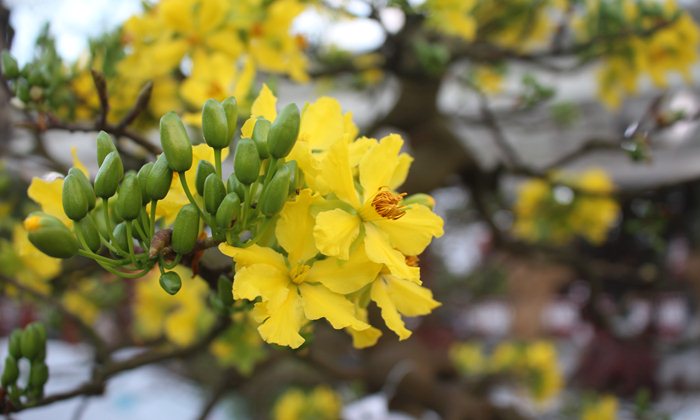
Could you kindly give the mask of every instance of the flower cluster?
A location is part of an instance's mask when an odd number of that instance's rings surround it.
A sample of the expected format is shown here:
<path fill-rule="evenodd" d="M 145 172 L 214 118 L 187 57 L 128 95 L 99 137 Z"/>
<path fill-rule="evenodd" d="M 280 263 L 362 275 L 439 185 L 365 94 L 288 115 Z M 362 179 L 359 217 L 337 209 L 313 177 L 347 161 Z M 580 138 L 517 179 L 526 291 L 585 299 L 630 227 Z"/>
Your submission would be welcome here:
<path fill-rule="evenodd" d="M 613 185 L 607 174 L 599 169 L 591 169 L 574 178 L 563 174 L 554 175 L 551 182 L 539 179 L 533 179 L 526 182 L 521 186 L 514 209 L 516 217 L 514 228 L 515 234 L 525 239 L 536 241 L 547 241 L 555 243 L 566 243 L 578 235 L 594 244 L 599 244 L 605 241 L 607 232 L 617 219 L 619 211 L 619 204 L 609 196 L 613 189 Z"/>
<path fill-rule="evenodd" d="M 365 347 L 375 343 L 381 333 L 367 322 L 366 308 L 371 300 L 380 307 L 387 326 L 404 339 L 411 335 L 401 319 L 401 315 L 414 316 L 428 313 L 438 305 L 428 289 L 421 286 L 416 256 L 423 252 L 433 237 L 442 235 L 442 220 L 431 211 L 431 201 L 424 196 L 408 197 L 395 191 L 405 179 L 412 159 L 400 151 L 404 141 L 396 134 L 378 140 L 366 138 L 353 139 L 357 131 L 348 114 L 342 115 L 339 104 L 330 98 L 322 98 L 305 108 L 301 118 L 299 136 L 287 159 L 297 162 L 305 180 L 292 200 L 288 201 L 280 213 L 273 230 L 277 244 L 272 246 L 251 245 L 243 247 L 221 244 L 220 251 L 234 258 L 236 269 L 233 290 L 234 298 L 255 301 L 255 313 L 260 323 L 258 330 L 267 342 L 297 348 L 305 341 L 300 331 L 309 321 L 324 318 L 336 329 L 345 328 L 353 336 L 355 347 Z M 264 87 L 253 107 L 253 115 L 242 128 L 243 136 L 251 134 L 251 128 L 258 117 L 276 120 L 275 97 Z"/>
<path fill-rule="evenodd" d="M 182 270 L 176 267 L 183 257 L 217 243 L 221 252 L 234 258 L 235 280 L 220 288 L 218 302 L 231 312 L 236 301 L 249 301 L 259 334 L 267 342 L 297 348 L 305 341 L 301 331 L 323 317 L 336 329 L 347 329 L 358 348 L 373 345 L 382 333 L 367 322 L 367 307 L 371 301 L 379 307 L 387 326 L 403 340 L 411 335 L 401 318 L 426 314 L 439 305 L 421 284 L 418 258 L 433 238 L 443 234 L 443 220 L 432 211 L 433 199 L 423 193 L 410 196 L 396 191 L 407 177 L 412 158 L 401 150 L 404 141 L 396 134 L 381 139 L 359 138 L 350 114 L 343 114 L 337 101 L 324 97 L 305 107 L 302 113 L 292 103 L 277 113 L 275 96 L 264 85 L 236 144 L 233 171 L 224 183 L 223 163 L 237 128 L 238 110 L 235 99 L 207 100 L 202 110 L 202 132 L 206 144 L 193 146 L 179 116 L 169 112 L 161 118 L 160 132 L 163 154 L 137 171 L 125 171 L 118 153 L 106 132 L 97 136 L 97 153 L 99 169 L 93 182 L 79 163 L 65 178 L 49 184 L 36 178 L 29 191 L 45 188 L 55 191 L 42 197 L 42 211 L 31 214 L 24 223 L 30 241 L 45 254 L 62 259 L 78 254 L 93 259 L 110 273 L 129 278 L 142 277 L 158 264 L 160 287 L 170 294 L 177 294 L 183 286 Z M 194 337 L 197 323 L 207 318 L 201 306 L 206 292 L 188 285 L 193 295 L 178 305 L 179 320 L 193 328 L 180 328 L 181 337 L 166 332 L 175 343 L 184 344 Z M 153 301 L 150 287 L 142 286 L 137 294 L 151 303 L 136 306 L 144 310 L 142 327 L 147 336 L 161 329 L 160 315 L 172 305 Z M 207 237 L 202 225 L 208 226 L 211 236 Z"/>
<path fill-rule="evenodd" d="M 541 340 L 527 343 L 502 342 L 487 354 L 482 345 L 467 342 L 454 344 L 450 350 L 451 358 L 463 375 L 471 377 L 493 374 L 513 376 L 518 382 L 523 384 L 535 400 L 543 402 L 557 395 L 564 386 L 564 377 L 558 365 L 556 347 L 550 342 Z"/>
<path fill-rule="evenodd" d="M 598 94 L 603 103 L 612 108 L 617 108 L 625 96 L 636 92 L 641 81 L 646 75 L 657 87 L 666 87 L 669 73 L 679 73 L 687 83 L 691 83 L 691 69 L 698 58 L 698 47 L 700 43 L 700 30 L 689 14 L 677 6 L 674 0 L 665 1 L 663 5 L 656 1 L 640 0 L 611 1 L 603 0 L 588 1 L 586 14 L 577 21 L 575 27 L 577 36 L 583 40 L 610 37 L 615 42 L 598 48 L 604 48 L 602 64 L 598 71 Z"/>
<path fill-rule="evenodd" d="M 320 386 L 306 392 L 300 389 L 290 389 L 280 396 L 273 408 L 273 416 L 274 420 L 293 420 L 308 419 L 331 420 L 340 418 L 342 403 L 340 396 L 331 389 L 325 386 Z"/>

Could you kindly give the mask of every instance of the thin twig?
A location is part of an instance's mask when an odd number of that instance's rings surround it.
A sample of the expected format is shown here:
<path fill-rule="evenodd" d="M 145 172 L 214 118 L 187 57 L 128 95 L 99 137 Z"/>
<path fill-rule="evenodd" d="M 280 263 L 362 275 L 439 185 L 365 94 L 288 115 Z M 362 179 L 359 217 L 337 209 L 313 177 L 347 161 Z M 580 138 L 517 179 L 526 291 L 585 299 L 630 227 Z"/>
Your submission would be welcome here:
<path fill-rule="evenodd" d="M 141 90 L 134 105 L 133 106 L 115 127 L 115 131 L 122 131 L 134 121 L 139 115 L 145 111 L 150 100 L 153 88 L 153 84 L 152 81 L 148 81 Z"/>
<path fill-rule="evenodd" d="M 96 123 L 96 125 L 103 126 L 106 124 L 110 108 L 106 81 L 103 74 L 94 69 L 91 69 L 91 74 L 98 96 L 100 104 L 100 114 Z"/>

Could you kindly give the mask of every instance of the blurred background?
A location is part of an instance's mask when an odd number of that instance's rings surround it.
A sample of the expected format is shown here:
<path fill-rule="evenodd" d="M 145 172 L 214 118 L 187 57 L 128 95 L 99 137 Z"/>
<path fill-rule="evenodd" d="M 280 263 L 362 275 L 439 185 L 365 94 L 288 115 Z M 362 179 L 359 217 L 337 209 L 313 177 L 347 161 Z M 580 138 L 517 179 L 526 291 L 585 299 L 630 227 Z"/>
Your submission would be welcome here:
<path fill-rule="evenodd" d="M 5 358 L 11 332 L 39 320 L 48 330 L 46 361 L 50 374 L 39 406 L 14 413 L 0 388 L 0 412 L 17 419 L 166 418 L 389 419 L 700 419 L 700 253 L 700 146 L 698 142 L 700 3 L 690 0 L 249 0 L 75 1 L 5 0 L 0 12 L 2 42 L 18 69 L 3 58 L 0 122 L 0 356 Z M 79 162 L 95 175 L 95 134 L 102 129 L 114 136 L 127 168 L 137 169 L 158 152 L 157 121 L 163 113 L 175 109 L 197 133 L 199 110 L 206 99 L 237 96 L 244 116 L 265 82 L 282 103 L 312 103 L 322 96 L 333 96 L 357 124 L 359 135 L 380 138 L 390 133 L 401 133 L 414 162 L 402 191 L 430 193 L 446 230 L 420 257 L 422 280 L 442 305 L 427 316 L 404 319 L 414 335 L 401 342 L 388 329 L 375 347 L 357 351 L 344 334 L 317 322 L 311 342 L 296 352 L 265 344 L 245 321 L 211 336 L 206 333 L 217 276 L 231 268 L 214 248 L 199 256 L 201 287 L 167 300 L 150 273 L 142 280 L 122 280 L 80 256 L 60 262 L 34 250 L 21 226 L 25 216 L 49 199 L 49 190 L 27 190 L 34 177 L 50 183 Z M 101 382 L 92 380 L 105 352 L 115 361 L 132 361 L 152 349 L 175 349 L 163 357 L 146 358 Z"/>

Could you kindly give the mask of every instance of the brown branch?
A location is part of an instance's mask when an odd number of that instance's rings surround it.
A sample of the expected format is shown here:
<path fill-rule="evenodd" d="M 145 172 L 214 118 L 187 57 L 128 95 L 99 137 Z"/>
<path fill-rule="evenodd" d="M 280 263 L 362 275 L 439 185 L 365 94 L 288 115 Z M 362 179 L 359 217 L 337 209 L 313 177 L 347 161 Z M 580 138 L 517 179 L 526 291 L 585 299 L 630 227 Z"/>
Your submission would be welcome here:
<path fill-rule="evenodd" d="M 123 130 L 133 122 L 139 115 L 145 111 L 150 100 L 153 89 L 153 85 L 152 81 L 148 81 L 143 87 L 140 92 L 135 103 L 127 113 L 115 127 L 115 130 L 119 131 Z"/>
<path fill-rule="evenodd" d="M 96 125 L 104 126 L 106 123 L 110 108 L 108 96 L 107 87 L 106 81 L 103 74 L 94 69 L 91 69 L 91 74 L 98 96 L 100 104 L 100 114 L 96 123 Z"/>
<path fill-rule="evenodd" d="M 86 125 L 67 123 L 60 121 L 52 116 L 48 116 L 44 129 L 57 129 L 72 132 L 96 132 L 102 130 L 112 134 L 117 137 L 126 137 L 155 156 L 163 151 L 160 148 L 152 143 L 146 138 L 127 128 L 119 129 L 116 125 L 106 122 L 103 124 L 96 123 L 92 125 Z"/>

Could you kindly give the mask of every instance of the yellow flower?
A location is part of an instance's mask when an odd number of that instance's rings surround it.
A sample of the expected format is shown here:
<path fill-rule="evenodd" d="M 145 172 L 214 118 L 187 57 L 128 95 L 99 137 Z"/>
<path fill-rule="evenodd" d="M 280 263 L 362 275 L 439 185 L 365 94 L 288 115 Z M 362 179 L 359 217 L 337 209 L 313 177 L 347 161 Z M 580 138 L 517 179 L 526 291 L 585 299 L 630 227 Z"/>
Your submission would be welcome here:
<path fill-rule="evenodd" d="M 486 359 L 484 356 L 481 346 L 475 343 L 458 343 L 451 346 L 449 353 L 451 358 L 461 373 L 468 375 L 477 375 L 483 373 L 486 367 Z"/>
<path fill-rule="evenodd" d="M 50 286 L 48 282 L 59 274 L 61 270 L 61 260 L 46 255 L 33 246 L 29 241 L 26 230 L 18 223 L 13 227 L 12 244 L 12 248 L 20 263 L 13 275 L 22 285 L 37 291 L 43 294 L 47 294 L 50 290 Z"/>
<path fill-rule="evenodd" d="M 516 220 L 514 226 L 515 234 L 526 239 L 538 241 L 550 241 L 556 243 L 565 243 L 579 235 L 595 245 L 605 241 L 607 233 L 616 220 L 619 212 L 619 205 L 607 195 L 613 192 L 614 186 L 605 172 L 599 169 L 590 169 L 576 178 L 559 174 L 553 177 L 554 181 L 560 180 L 567 185 L 581 190 L 580 194 L 565 187 L 560 187 L 559 195 L 547 181 L 536 179 L 528 181 L 521 187 L 515 207 Z"/>
<path fill-rule="evenodd" d="M 154 270 L 150 273 L 137 281 L 134 305 L 133 309 L 137 333 L 144 338 L 154 338 L 163 333 L 173 343 L 180 346 L 185 346 L 195 341 L 200 334 L 206 331 L 214 321 L 214 316 L 207 304 L 207 297 L 209 293 L 209 288 L 206 282 L 199 276 L 192 276 L 192 271 L 178 264 L 173 270 L 179 274 L 183 280 L 181 289 L 176 295 L 171 296 L 163 292 L 158 281 L 160 274 L 158 270 Z"/>
<path fill-rule="evenodd" d="M 313 262 L 317 252 L 311 239 L 310 230 L 314 223 L 309 209 L 318 199 L 305 189 L 295 200 L 287 203 L 282 211 L 276 229 L 276 235 L 281 246 L 288 253 L 287 257 L 271 248 L 252 245 L 246 248 L 237 248 L 224 243 L 219 246 L 221 252 L 233 258 L 236 264 L 236 271 L 233 284 L 234 299 L 261 300 L 256 306 L 256 313 L 261 324 L 258 330 L 263 339 L 270 343 L 297 348 L 305 341 L 299 331 L 309 321 L 324 318 L 336 329 L 351 327 L 356 330 L 369 329 L 369 325 L 356 317 L 354 304 L 335 290 L 347 293 L 360 289 L 373 280 L 381 266 L 364 259 L 362 253 L 357 253 L 357 258 L 342 265 L 334 258 Z"/>
<path fill-rule="evenodd" d="M 541 401 L 545 401 L 559 393 L 563 386 L 563 378 L 557 362 L 557 354 L 556 349 L 552 343 L 544 341 L 538 341 L 529 344 L 525 347 L 524 358 L 525 367 L 532 375 L 531 391 L 536 400 Z"/>
<path fill-rule="evenodd" d="M 477 66 L 474 72 L 474 81 L 481 91 L 488 94 L 493 94 L 500 93 L 503 89 L 503 74 L 497 69 L 491 66 Z"/>
<path fill-rule="evenodd" d="M 222 53 L 216 53 L 208 54 L 202 51 L 196 51 L 193 58 L 193 72 L 182 84 L 180 88 L 181 95 L 193 109 L 200 110 L 206 100 L 211 98 L 221 101 L 230 96 L 238 98 L 246 98 L 252 85 L 255 74 L 255 68 L 251 60 L 246 60 L 241 71 L 232 63 L 230 58 Z M 186 114 L 185 121 L 192 125 L 199 126 L 201 122 L 201 111 Z"/>
<path fill-rule="evenodd" d="M 428 0 L 425 7 L 429 10 L 428 17 L 428 23 L 431 27 L 448 35 L 460 37 L 467 41 L 473 41 L 476 35 L 477 23 L 475 18 L 471 13 L 476 3 L 476 0 Z"/>
<path fill-rule="evenodd" d="M 368 148 L 359 160 L 358 175 L 361 191 L 356 190 L 350 158 L 350 147 L 346 142 L 340 141 L 332 144 L 319 166 L 329 190 L 344 204 L 331 210 L 319 212 L 315 220 L 314 235 L 316 245 L 323 254 L 344 260 L 348 258 L 351 246 L 359 239 L 363 242 L 369 259 L 377 263 L 386 265 L 392 273 L 399 278 L 419 281 L 419 270 L 406 264 L 404 255 L 417 255 L 423 252 L 432 239 L 443 234 L 443 220 L 423 205 L 401 206 L 402 195 L 393 192 L 405 179 L 412 158 L 405 153 L 399 154 L 404 141 L 397 135 L 390 135 L 378 141 L 368 140 Z"/>
<path fill-rule="evenodd" d="M 440 305 L 432 296 L 432 292 L 428 289 L 421 286 L 414 281 L 396 276 L 383 271 L 378 278 L 372 285 L 370 297 L 381 310 L 381 314 L 387 326 L 398 335 L 401 341 L 411 336 L 411 331 L 406 328 L 401 315 L 413 317 L 427 314 Z"/>
<path fill-rule="evenodd" d="M 82 279 L 76 289 L 70 289 L 62 295 L 62 303 L 69 311 L 77 316 L 89 325 L 93 324 L 97 319 L 100 313 L 100 309 L 91 296 L 96 292 L 96 288 L 101 286 L 96 282 L 89 279 Z"/>
<path fill-rule="evenodd" d="M 611 395 L 605 395 L 597 400 L 594 404 L 587 405 L 583 410 L 581 416 L 581 420 L 614 420 L 617 418 L 618 404 L 618 399 Z"/>
<path fill-rule="evenodd" d="M 299 389 L 293 389 L 286 392 L 278 399 L 273 408 L 273 420 L 302 420 L 306 419 L 331 420 L 339 419 L 342 406 L 340 396 L 327 386 L 319 386 L 306 393 Z"/>

